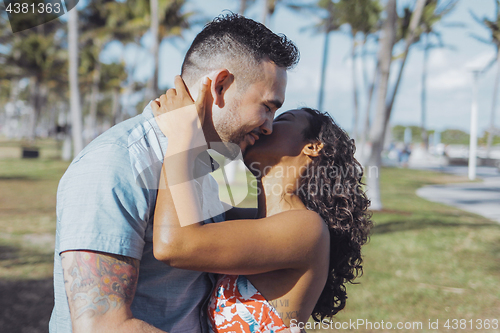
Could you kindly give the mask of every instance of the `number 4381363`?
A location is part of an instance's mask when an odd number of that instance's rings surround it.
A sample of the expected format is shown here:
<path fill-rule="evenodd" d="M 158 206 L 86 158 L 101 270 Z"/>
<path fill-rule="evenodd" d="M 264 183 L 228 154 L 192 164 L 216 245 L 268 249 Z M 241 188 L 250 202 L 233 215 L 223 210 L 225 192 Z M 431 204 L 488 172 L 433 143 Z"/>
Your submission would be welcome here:
<path fill-rule="evenodd" d="M 498 329 L 499 325 L 499 319 L 478 319 L 474 321 L 473 319 L 468 320 L 464 319 L 448 319 L 443 326 L 447 329 L 486 329 L 484 330 L 493 329 Z"/>
<path fill-rule="evenodd" d="M 31 13 L 37 13 L 41 14 L 48 13 L 53 13 L 57 14 L 61 12 L 61 7 L 60 3 L 43 3 L 43 2 L 35 4 L 36 3 L 14 3 L 10 2 L 5 10 L 10 14 Z"/>

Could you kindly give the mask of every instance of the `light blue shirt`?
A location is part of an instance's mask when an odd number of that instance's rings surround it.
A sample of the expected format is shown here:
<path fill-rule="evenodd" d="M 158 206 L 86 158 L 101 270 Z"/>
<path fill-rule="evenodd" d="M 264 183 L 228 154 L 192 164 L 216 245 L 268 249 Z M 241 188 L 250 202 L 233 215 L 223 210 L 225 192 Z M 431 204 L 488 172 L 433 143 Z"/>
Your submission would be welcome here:
<path fill-rule="evenodd" d="M 142 114 L 116 125 L 91 142 L 73 161 L 60 181 L 57 194 L 57 225 L 54 264 L 54 280 L 55 304 L 49 324 L 50 333 L 66 333 L 72 331 L 69 309 L 63 280 L 60 253 L 69 250 L 91 250 L 131 257 L 140 260 L 139 278 L 134 299 L 131 307 L 134 317 L 145 321 L 160 329 L 170 332 L 207 332 L 205 310 L 203 305 L 213 286 L 212 277 L 206 273 L 172 268 L 154 258 L 152 242 L 154 209 L 160 172 L 168 141 L 159 128 L 148 105 Z M 208 174 L 199 185 L 203 190 L 202 204 L 204 211 L 224 211 L 219 200 L 217 182 Z M 224 219 L 223 213 L 205 222 L 218 222 Z"/>

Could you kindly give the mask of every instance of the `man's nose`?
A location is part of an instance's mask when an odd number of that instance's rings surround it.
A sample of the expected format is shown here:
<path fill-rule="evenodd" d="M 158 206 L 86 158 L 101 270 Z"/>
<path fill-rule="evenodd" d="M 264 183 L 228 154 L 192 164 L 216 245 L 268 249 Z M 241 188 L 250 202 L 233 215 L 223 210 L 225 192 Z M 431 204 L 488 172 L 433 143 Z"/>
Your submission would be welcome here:
<path fill-rule="evenodd" d="M 263 125 L 261 125 L 260 130 L 261 133 L 265 135 L 269 135 L 272 133 L 273 127 L 273 121 L 268 119 L 267 118 Z"/>

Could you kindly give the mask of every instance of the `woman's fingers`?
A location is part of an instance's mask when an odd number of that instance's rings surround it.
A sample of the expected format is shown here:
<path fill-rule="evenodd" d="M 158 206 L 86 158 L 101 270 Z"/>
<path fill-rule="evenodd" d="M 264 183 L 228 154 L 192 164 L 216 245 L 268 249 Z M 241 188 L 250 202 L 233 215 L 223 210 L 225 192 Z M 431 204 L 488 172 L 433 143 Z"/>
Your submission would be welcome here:
<path fill-rule="evenodd" d="M 183 98 L 186 97 L 192 100 L 191 96 L 187 87 L 186 86 L 184 81 L 180 75 L 176 75 L 174 79 L 174 84 L 176 91 L 177 95 L 178 95 Z"/>
<path fill-rule="evenodd" d="M 166 97 L 169 99 L 172 99 L 176 97 L 177 96 L 177 92 L 176 89 L 172 88 L 170 89 L 168 89 L 166 93 Z"/>
<path fill-rule="evenodd" d="M 150 103 L 152 111 L 153 111 L 154 116 L 157 116 L 159 114 L 160 106 L 158 104 L 158 100 L 159 99 L 155 100 Z"/>
<path fill-rule="evenodd" d="M 211 94 L 209 97 L 210 91 L 211 81 L 209 77 L 204 77 L 201 83 L 199 92 L 198 97 L 195 103 L 197 108 L 199 117 L 202 124 L 205 116 L 206 106 L 208 101 L 211 96 Z"/>

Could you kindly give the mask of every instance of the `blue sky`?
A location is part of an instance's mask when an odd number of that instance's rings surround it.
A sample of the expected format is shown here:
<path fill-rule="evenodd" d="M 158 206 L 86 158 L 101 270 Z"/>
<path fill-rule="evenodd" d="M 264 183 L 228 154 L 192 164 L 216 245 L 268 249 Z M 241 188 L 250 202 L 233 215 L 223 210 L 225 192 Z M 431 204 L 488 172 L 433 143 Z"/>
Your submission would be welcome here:
<path fill-rule="evenodd" d="M 442 33 L 444 42 L 452 48 L 432 49 L 430 56 L 427 101 L 427 128 L 441 130 L 449 128 L 457 128 L 469 131 L 472 90 L 472 76 L 468 69 L 472 66 L 485 66 L 494 56 L 494 46 L 479 42 L 470 35 L 475 34 L 489 40 L 489 32 L 473 20 L 469 12 L 471 10 L 480 18 L 486 16 L 493 19 L 494 11 L 494 0 L 460 0 L 454 11 L 445 18 L 444 22 L 461 22 L 464 28 L 452 28 L 440 25 L 435 28 Z M 269 26 L 273 31 L 285 34 L 296 43 L 301 52 L 301 59 L 297 67 L 289 73 L 286 100 L 281 111 L 302 106 L 317 107 L 317 100 L 320 77 L 320 69 L 323 41 L 323 35 L 315 35 L 310 31 L 303 31 L 304 27 L 310 26 L 315 23 L 315 18 L 303 13 L 297 13 L 283 6 L 278 7 Z M 324 110 L 330 112 L 341 126 L 350 131 L 353 125 L 353 107 L 351 65 L 349 54 L 352 41 L 345 31 L 331 34 Z M 416 44 L 411 49 L 391 118 L 391 124 L 420 125 L 420 98 L 423 51 L 420 45 Z M 201 26 L 197 26 L 185 33 L 182 39 L 164 41 L 160 48 L 160 87 L 166 88 L 173 85 L 173 76 L 179 73 L 184 54 Z M 131 45 L 124 48 L 117 44 L 110 45 L 102 57 L 102 61 L 111 61 L 121 56 L 129 64 L 137 63 L 135 77 L 139 80 L 145 80 L 152 74 L 152 57 L 148 51 L 149 39 L 146 35 L 142 41 L 145 47 L 141 50 Z M 493 67 L 479 79 L 479 127 L 480 133 L 489 126 L 493 84 L 496 67 Z M 216 17 L 226 9 L 238 11 L 239 1 L 231 0 L 188 0 L 186 10 L 197 10 L 208 18 Z M 247 16 L 259 20 L 261 16 L 262 0 L 258 0 L 248 9 Z M 362 116 L 365 110 L 366 93 L 362 92 L 360 98 Z M 400 0 L 397 5 L 401 7 L 412 0 Z M 400 64 L 396 60 L 392 69 L 393 75 Z M 372 45 L 372 51 L 376 53 L 376 45 Z M 373 61 L 368 67 L 374 67 Z M 362 82 L 361 73 L 358 81 Z"/>

